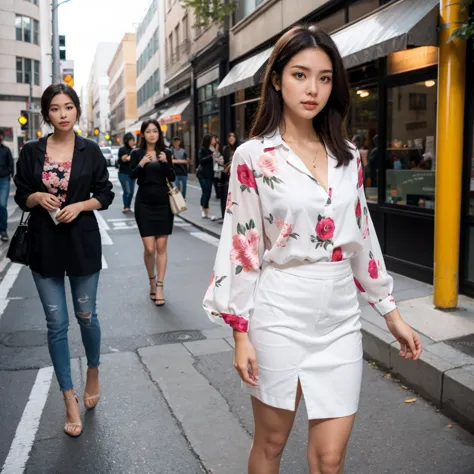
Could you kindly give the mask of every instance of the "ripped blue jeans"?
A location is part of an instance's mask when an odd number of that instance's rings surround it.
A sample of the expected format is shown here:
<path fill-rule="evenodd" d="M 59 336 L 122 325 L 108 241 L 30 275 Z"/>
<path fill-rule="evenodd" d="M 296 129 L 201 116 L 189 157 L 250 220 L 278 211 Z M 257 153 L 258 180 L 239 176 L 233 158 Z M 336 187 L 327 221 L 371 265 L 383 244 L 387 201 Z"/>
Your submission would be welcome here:
<path fill-rule="evenodd" d="M 69 320 L 65 289 L 65 277 L 43 277 L 37 273 L 32 273 L 46 317 L 48 332 L 48 346 L 55 372 L 61 391 L 65 391 L 73 388 L 68 337 Z M 91 275 L 79 277 L 69 277 L 75 315 L 80 327 L 82 340 L 87 358 L 88 367 L 98 367 L 100 363 L 100 351 L 101 331 L 96 309 L 96 301 L 99 276 L 99 272 Z"/>

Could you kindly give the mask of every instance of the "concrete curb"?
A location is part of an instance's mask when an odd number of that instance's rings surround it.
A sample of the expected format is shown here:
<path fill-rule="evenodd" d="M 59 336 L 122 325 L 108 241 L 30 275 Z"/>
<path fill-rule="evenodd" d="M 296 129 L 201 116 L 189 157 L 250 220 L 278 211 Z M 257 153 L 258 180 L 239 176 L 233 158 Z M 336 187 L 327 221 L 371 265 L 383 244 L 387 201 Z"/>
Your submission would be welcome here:
<path fill-rule="evenodd" d="M 364 319 L 362 313 L 362 329 L 364 353 L 364 357 L 375 362 L 381 367 L 392 372 L 398 378 L 409 386 L 470 432 L 474 433 L 474 358 L 454 348 L 443 342 L 437 342 L 420 333 L 424 346 L 424 350 L 420 360 L 415 362 L 404 359 L 398 355 L 399 345 L 390 332 L 379 327 Z M 185 221 L 202 231 L 220 239 L 219 233 L 200 224 L 187 217 L 179 216 Z"/>

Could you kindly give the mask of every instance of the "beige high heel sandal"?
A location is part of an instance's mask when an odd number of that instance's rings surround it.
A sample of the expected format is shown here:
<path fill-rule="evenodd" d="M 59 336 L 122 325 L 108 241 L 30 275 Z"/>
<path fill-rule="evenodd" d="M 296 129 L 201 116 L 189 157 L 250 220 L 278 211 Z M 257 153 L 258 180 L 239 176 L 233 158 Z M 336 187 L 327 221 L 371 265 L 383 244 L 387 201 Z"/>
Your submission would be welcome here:
<path fill-rule="evenodd" d="M 83 426 L 82 423 L 80 423 L 66 422 L 64 426 L 64 432 L 69 436 L 74 438 L 79 436 L 82 434 L 82 430 Z M 78 404 L 78 400 L 76 394 L 71 395 L 67 397 L 63 397 L 66 405 L 66 402 L 72 399 L 75 399 Z"/>
<path fill-rule="evenodd" d="M 100 400 L 100 394 L 91 396 L 88 396 L 87 392 L 84 392 L 84 406 L 89 410 L 94 409 L 98 404 Z M 94 400 L 96 401 L 92 403 L 88 403 L 92 400 Z"/>

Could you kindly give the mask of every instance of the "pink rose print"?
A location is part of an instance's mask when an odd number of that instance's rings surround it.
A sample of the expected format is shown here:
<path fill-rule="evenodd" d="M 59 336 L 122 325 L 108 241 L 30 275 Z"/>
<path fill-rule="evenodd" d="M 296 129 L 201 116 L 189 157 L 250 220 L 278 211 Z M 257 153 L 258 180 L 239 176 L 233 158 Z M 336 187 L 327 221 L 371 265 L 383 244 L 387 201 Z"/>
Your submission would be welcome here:
<path fill-rule="evenodd" d="M 268 147 L 263 149 L 264 153 L 270 152 L 275 150 L 275 147 Z"/>
<path fill-rule="evenodd" d="M 358 186 L 359 188 L 363 186 L 364 182 L 364 173 L 363 166 L 362 166 L 360 158 L 357 159 L 358 169 Z"/>
<path fill-rule="evenodd" d="M 334 220 L 330 217 L 324 217 L 320 215 L 318 217 L 318 222 L 315 229 L 316 235 L 311 235 L 311 242 L 316 244 L 316 249 L 323 246 L 326 251 L 328 246 L 329 245 L 333 245 L 332 239 L 334 235 L 335 227 Z"/>
<path fill-rule="evenodd" d="M 229 325 L 234 329 L 241 332 L 247 332 L 248 328 L 248 321 L 241 317 L 233 314 L 224 313 L 220 313 L 225 322 Z"/>
<path fill-rule="evenodd" d="M 274 183 L 281 183 L 282 181 L 278 178 L 275 175 L 277 171 L 277 166 L 276 155 L 274 149 L 272 149 L 267 152 L 261 155 L 258 160 L 258 165 L 262 172 L 263 173 L 254 176 L 258 178 L 263 177 L 263 183 L 269 185 L 274 190 Z"/>
<path fill-rule="evenodd" d="M 369 257 L 370 259 L 368 265 L 368 270 L 369 274 L 372 279 L 377 279 L 378 277 L 378 265 L 373 256 L 372 252 L 369 252 Z"/>
<path fill-rule="evenodd" d="M 332 190 L 331 186 L 328 191 L 329 198 L 332 199 L 333 188 Z"/>
<path fill-rule="evenodd" d="M 231 209 L 233 205 L 237 205 L 237 203 L 232 201 L 232 199 L 231 192 L 229 192 L 227 196 L 226 207 L 226 212 L 230 214 L 232 214 L 232 210 Z"/>
<path fill-rule="evenodd" d="M 237 166 L 237 173 L 238 179 L 241 184 L 241 190 L 244 191 L 246 190 L 250 192 L 250 189 L 257 189 L 257 185 L 256 182 L 255 177 L 251 169 L 246 164 L 242 164 Z"/>
<path fill-rule="evenodd" d="M 293 225 L 290 224 L 282 219 L 275 217 L 275 223 L 280 231 L 280 233 L 277 239 L 276 244 L 277 247 L 285 247 L 290 237 L 296 239 L 300 236 L 293 232 Z M 274 218 L 270 213 L 270 219 Z"/>
<path fill-rule="evenodd" d="M 364 207 L 363 214 L 364 212 L 365 226 L 365 227 L 362 235 L 364 240 L 370 235 L 369 220 L 369 215 L 367 207 Z"/>
<path fill-rule="evenodd" d="M 368 302 L 371 307 L 375 308 L 375 304 L 371 301 L 368 301 Z"/>
<path fill-rule="evenodd" d="M 361 284 L 360 283 L 357 279 L 357 278 L 354 277 L 354 281 L 357 288 L 361 293 L 365 293 L 365 291 Z"/>
<path fill-rule="evenodd" d="M 237 229 L 237 234 L 233 236 L 232 240 L 233 246 L 231 253 L 231 261 L 236 265 L 236 275 L 242 272 L 249 272 L 252 270 L 258 270 L 260 265 L 258 252 L 259 248 L 260 235 L 255 228 L 255 222 L 252 220 L 244 226 L 242 224 L 238 224 Z"/>
<path fill-rule="evenodd" d="M 360 199 L 358 199 L 357 202 L 355 212 L 357 223 L 357 224 L 360 230 L 361 227 L 361 206 Z"/>
<path fill-rule="evenodd" d="M 336 247 L 338 248 L 334 248 L 333 251 L 331 259 L 332 262 L 337 262 L 342 260 L 343 258 L 342 250 L 341 247 Z"/>
<path fill-rule="evenodd" d="M 325 205 L 326 207 L 330 205 L 331 205 L 332 201 L 333 188 L 332 190 L 331 186 L 328 190 L 328 198 Z"/>

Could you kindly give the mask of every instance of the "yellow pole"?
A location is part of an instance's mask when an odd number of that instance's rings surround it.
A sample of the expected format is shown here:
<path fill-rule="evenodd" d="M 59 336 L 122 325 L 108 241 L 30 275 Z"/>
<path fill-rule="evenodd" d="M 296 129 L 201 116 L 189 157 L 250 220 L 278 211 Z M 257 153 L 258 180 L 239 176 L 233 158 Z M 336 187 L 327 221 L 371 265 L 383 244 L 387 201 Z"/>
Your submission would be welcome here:
<path fill-rule="evenodd" d="M 459 0 L 440 0 L 439 66 L 438 75 L 438 122 L 436 161 L 435 225 L 434 278 L 434 305 L 441 309 L 455 309 L 458 301 L 458 284 L 462 174 L 464 112 L 465 100 L 466 52 L 466 41 L 458 38 L 448 43 L 450 35 L 467 17 L 467 12 L 461 12 L 463 2 Z"/>

